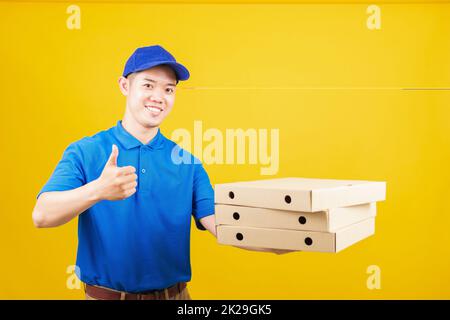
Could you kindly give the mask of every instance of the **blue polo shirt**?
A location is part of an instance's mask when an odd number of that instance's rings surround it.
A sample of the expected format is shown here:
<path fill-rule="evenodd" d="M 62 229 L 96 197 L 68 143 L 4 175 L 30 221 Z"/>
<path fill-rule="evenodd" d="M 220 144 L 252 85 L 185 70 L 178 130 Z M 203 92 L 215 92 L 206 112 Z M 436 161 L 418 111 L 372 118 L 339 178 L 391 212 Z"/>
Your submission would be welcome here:
<path fill-rule="evenodd" d="M 52 175 L 38 195 L 44 192 L 72 190 L 96 179 L 100 176 L 112 149 L 112 144 L 117 144 L 119 151 L 117 166 L 135 166 L 138 177 L 137 192 L 125 200 L 109 201 L 101 201 L 79 215 L 78 228 L 77 275 L 83 282 L 128 292 L 141 292 L 165 288 L 182 281 L 188 282 L 191 278 L 190 253 L 190 238 L 191 214 L 195 219 L 198 228 L 202 228 L 197 220 L 214 213 L 214 192 L 207 174 L 198 159 L 187 153 L 192 161 L 173 161 L 171 152 L 181 149 L 177 144 L 163 136 L 159 130 L 157 134 L 148 144 L 144 145 L 124 129 L 120 120 L 116 126 L 90 137 L 86 137 L 68 146 Z"/>

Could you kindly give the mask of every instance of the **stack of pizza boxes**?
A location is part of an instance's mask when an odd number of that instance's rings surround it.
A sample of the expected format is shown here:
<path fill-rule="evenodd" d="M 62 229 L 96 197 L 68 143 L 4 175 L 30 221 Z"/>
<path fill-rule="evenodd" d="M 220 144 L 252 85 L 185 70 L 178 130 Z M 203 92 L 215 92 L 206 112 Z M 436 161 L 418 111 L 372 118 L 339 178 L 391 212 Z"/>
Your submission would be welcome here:
<path fill-rule="evenodd" d="M 219 243 L 228 245 L 250 247 L 336 253 L 374 234 L 375 230 L 376 202 L 385 200 L 386 188 L 386 183 L 377 181 L 345 180 L 315 179 L 305 178 L 282 178 L 221 184 L 215 185 L 215 213 L 217 237 Z"/>

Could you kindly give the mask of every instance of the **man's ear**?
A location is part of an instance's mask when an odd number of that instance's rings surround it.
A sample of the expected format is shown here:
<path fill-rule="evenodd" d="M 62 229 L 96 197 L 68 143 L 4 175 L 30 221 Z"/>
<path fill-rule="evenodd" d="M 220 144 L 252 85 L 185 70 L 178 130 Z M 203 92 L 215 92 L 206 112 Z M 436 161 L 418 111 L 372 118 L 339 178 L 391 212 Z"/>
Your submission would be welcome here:
<path fill-rule="evenodd" d="M 131 82 L 131 81 L 130 77 L 126 78 L 122 76 L 121 76 L 118 81 L 120 90 L 121 91 L 123 95 L 127 96 L 128 94 Z"/>

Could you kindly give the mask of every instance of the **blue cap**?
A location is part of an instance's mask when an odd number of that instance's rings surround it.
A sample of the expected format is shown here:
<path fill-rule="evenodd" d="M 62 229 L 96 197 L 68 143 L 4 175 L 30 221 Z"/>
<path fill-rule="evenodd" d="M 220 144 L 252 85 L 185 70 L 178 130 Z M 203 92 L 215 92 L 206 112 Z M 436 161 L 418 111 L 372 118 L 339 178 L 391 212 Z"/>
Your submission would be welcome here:
<path fill-rule="evenodd" d="M 134 52 L 129 58 L 126 63 L 123 74 L 124 77 L 127 77 L 130 73 L 142 71 L 159 65 L 167 65 L 173 69 L 175 73 L 178 80 L 187 80 L 190 76 L 189 72 L 186 67 L 176 62 L 175 58 L 166 50 L 162 47 L 158 45 L 153 45 L 155 46 L 150 46 L 138 48 Z"/>

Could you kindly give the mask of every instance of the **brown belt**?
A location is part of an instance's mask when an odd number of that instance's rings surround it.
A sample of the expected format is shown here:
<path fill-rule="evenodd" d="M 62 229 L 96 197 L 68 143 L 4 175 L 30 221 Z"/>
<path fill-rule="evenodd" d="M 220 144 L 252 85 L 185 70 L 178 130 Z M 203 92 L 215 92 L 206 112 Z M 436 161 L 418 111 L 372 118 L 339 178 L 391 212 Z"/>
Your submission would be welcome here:
<path fill-rule="evenodd" d="M 180 282 L 166 289 L 140 293 L 129 293 L 117 291 L 105 288 L 104 287 L 92 286 L 88 284 L 85 285 L 85 291 L 87 295 L 95 299 L 102 300 L 162 300 L 173 297 L 181 292 L 186 286 L 186 282 Z"/>

